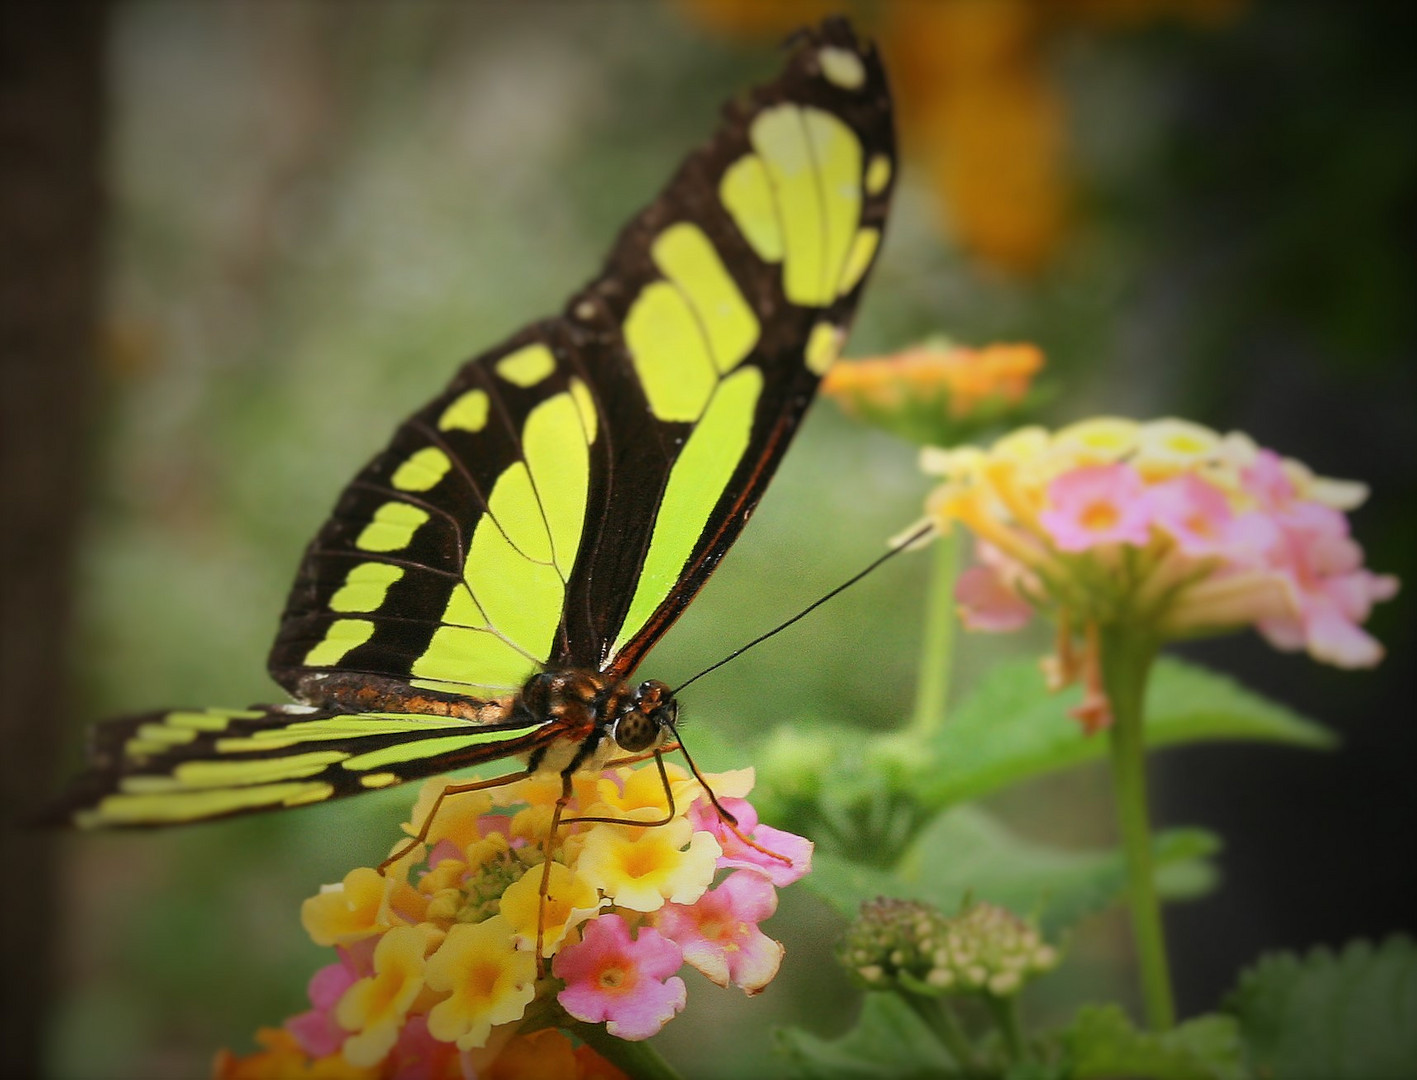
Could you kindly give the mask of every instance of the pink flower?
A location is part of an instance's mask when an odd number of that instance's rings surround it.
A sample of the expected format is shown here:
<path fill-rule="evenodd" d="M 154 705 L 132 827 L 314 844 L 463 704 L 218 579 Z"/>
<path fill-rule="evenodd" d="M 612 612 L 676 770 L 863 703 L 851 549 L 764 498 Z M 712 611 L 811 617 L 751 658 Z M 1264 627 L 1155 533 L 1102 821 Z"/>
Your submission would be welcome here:
<path fill-rule="evenodd" d="M 567 984 L 557 999 L 571 1016 L 586 1023 L 606 1022 L 607 1033 L 628 1040 L 643 1040 L 655 1034 L 686 1005 L 686 989 L 683 980 L 673 975 L 684 962 L 680 947 L 652 928 L 642 927 L 633 940 L 622 916 L 611 914 L 587 922 L 581 942 L 558 951 L 553 964 L 553 974 Z"/>
<path fill-rule="evenodd" d="M 1034 608 L 1009 587 L 1005 579 L 992 567 L 981 563 L 969 567 L 960 574 L 955 587 L 955 596 L 961 621 L 968 629 L 984 632 L 1009 632 L 1022 628 L 1031 618 Z"/>
<path fill-rule="evenodd" d="M 1181 474 L 1167 481 L 1151 486 L 1146 493 L 1151 517 L 1154 523 L 1175 540 L 1179 549 L 1188 556 L 1203 557 L 1224 552 L 1227 543 L 1229 526 L 1234 517 L 1224 493 L 1211 484 L 1191 474 Z"/>
<path fill-rule="evenodd" d="M 731 874 L 721 885 L 707 893 L 693 905 L 668 904 L 658 915 L 657 928 L 682 948 L 684 960 L 720 986 L 737 985 L 750 995 L 760 992 L 776 974 L 785 951 L 781 944 L 762 933 L 756 925 L 774 913 L 778 902 L 773 884 L 760 874 L 742 871 Z"/>
<path fill-rule="evenodd" d="M 1143 482 L 1133 469 L 1123 463 L 1079 467 L 1056 477 L 1047 487 L 1048 508 L 1039 513 L 1038 521 L 1060 551 L 1083 551 L 1099 545 L 1121 543 L 1143 546 L 1150 540 L 1151 513 Z"/>
<path fill-rule="evenodd" d="M 1345 668 L 1372 666 L 1380 661 L 1384 652 L 1379 643 L 1359 627 L 1375 602 L 1389 599 L 1397 593 L 1398 581 L 1394 576 L 1373 574 L 1362 567 L 1362 548 L 1349 537 L 1347 519 L 1342 513 L 1314 503 L 1303 502 L 1290 505 L 1274 517 L 1278 537 L 1269 552 L 1269 564 L 1289 590 L 1293 614 L 1261 620 L 1259 630 L 1275 646 L 1282 649 L 1306 648 L 1314 658 Z"/>
<path fill-rule="evenodd" d="M 1282 459 L 1271 450 L 1259 449 L 1254 460 L 1242 473 L 1242 485 L 1245 491 L 1255 499 L 1261 509 L 1274 510 L 1289 505 L 1296 493 L 1295 486 L 1283 468 Z"/>
<path fill-rule="evenodd" d="M 749 869 L 766 876 L 774 886 L 783 887 L 798 880 L 810 871 L 814 844 L 803 837 L 760 824 L 755 809 L 745 799 L 723 798 L 719 802 L 737 821 L 738 831 L 766 850 L 787 860 L 776 858 L 745 843 L 721 818 L 706 800 L 696 802 L 690 809 L 688 817 L 696 832 L 710 832 L 719 842 L 723 852 L 717 860 L 717 869 Z"/>
<path fill-rule="evenodd" d="M 345 949 L 340 948 L 340 961 L 317 970 L 309 981 L 307 992 L 314 1009 L 289 1018 L 284 1026 L 295 1038 L 305 1052 L 314 1059 L 336 1053 L 351 1032 L 340 1025 L 335 1017 L 335 1009 L 342 996 L 361 976 Z"/>
<path fill-rule="evenodd" d="M 389 1055 L 386 1068 L 391 1071 L 391 1080 L 421 1080 L 448 1075 L 452 1060 L 460 1055 L 456 1045 L 436 1039 L 428 1030 L 427 1017 L 420 1014 L 410 1016 L 399 1033 L 397 1042 Z"/>

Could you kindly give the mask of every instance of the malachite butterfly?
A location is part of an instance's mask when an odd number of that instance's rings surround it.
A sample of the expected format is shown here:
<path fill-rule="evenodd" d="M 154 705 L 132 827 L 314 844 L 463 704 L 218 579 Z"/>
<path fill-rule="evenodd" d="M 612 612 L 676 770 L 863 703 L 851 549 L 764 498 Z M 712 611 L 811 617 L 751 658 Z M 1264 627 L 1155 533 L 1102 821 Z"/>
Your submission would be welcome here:
<path fill-rule="evenodd" d="M 569 299 L 562 314 L 534 323 L 461 367 L 445 390 L 400 425 L 389 444 L 350 483 L 304 556 L 268 664 L 295 704 L 156 712 L 98 726 L 88 767 L 52 816 L 82 827 L 168 825 L 315 803 L 509 757 L 566 777 L 618 755 L 658 749 L 672 733 L 674 696 L 663 683 L 632 681 L 641 660 L 701 588 L 747 521 L 841 345 L 881 240 L 896 171 L 891 101 L 879 55 L 840 19 L 797 34 L 778 78 L 728 106 L 715 134 L 686 159 L 659 196 L 622 230 L 598 276 Z"/>

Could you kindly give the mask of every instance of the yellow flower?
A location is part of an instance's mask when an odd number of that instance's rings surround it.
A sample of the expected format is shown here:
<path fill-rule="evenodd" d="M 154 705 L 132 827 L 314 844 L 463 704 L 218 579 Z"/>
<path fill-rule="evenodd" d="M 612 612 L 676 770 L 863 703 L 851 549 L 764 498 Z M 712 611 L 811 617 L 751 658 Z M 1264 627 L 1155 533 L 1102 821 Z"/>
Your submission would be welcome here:
<path fill-rule="evenodd" d="M 510 850 L 510 845 L 507 836 L 499 832 L 490 832 L 466 847 L 463 863 L 469 870 L 479 870 L 504 859 Z"/>
<path fill-rule="evenodd" d="M 596 780 L 594 787 L 585 792 L 584 814 L 650 822 L 662 820 L 667 810 L 665 788 L 656 768 L 631 769 L 627 767 L 616 770 L 613 778 L 602 774 Z M 666 774 L 669 778 L 671 791 L 675 792 L 674 817 L 682 816 L 694 794 L 685 801 L 680 796 L 687 782 L 697 785 L 682 767 L 666 763 Z"/>
<path fill-rule="evenodd" d="M 448 796 L 439 807 L 436 816 L 429 825 L 425 840 L 430 847 L 442 840 L 449 840 L 461 851 L 480 838 L 479 821 L 493 806 L 492 797 L 485 791 L 471 791 Z M 421 786 L 409 820 L 400 826 L 408 836 L 417 836 L 419 824 L 425 821 L 434 804 L 446 788 L 455 782 L 447 777 L 441 776 L 428 780 Z"/>
<path fill-rule="evenodd" d="M 721 847 L 709 833 L 695 832 L 688 820 L 676 819 L 665 826 L 645 829 L 603 825 L 586 834 L 576 867 L 583 879 L 602 890 L 617 906 L 634 911 L 653 912 L 668 902 L 691 904 L 701 897 L 712 881 Z"/>
<path fill-rule="evenodd" d="M 421 920 L 427 901 L 411 886 L 394 874 L 383 875 L 371 868 L 356 868 L 348 873 L 341 884 L 323 886 L 319 894 L 304 901 L 301 911 L 302 925 L 315 943 L 324 946 L 347 945 L 382 932 L 392 926 Z"/>
<path fill-rule="evenodd" d="M 506 918 L 496 916 L 479 923 L 453 925 L 439 949 L 426 963 L 426 983 L 432 989 L 450 995 L 432 1007 L 428 1015 L 428 1030 L 436 1039 L 456 1043 L 463 1051 L 484 1045 L 494 1026 L 518 1021 L 535 995 L 536 964 L 531 952 L 516 950 L 513 935 Z"/>
<path fill-rule="evenodd" d="M 558 800 L 561 794 L 561 779 L 555 774 L 546 774 L 538 773 L 521 780 L 491 789 L 488 793 L 495 807 L 509 807 L 523 804 L 549 808 Z"/>
<path fill-rule="evenodd" d="M 1049 456 L 1058 472 L 1081 465 L 1106 463 L 1119 460 L 1133 451 L 1140 438 L 1140 425 L 1134 420 L 1104 416 L 1077 422 L 1061 429 L 1054 435 Z"/>
<path fill-rule="evenodd" d="M 718 798 L 746 798 L 753 790 L 756 780 L 755 770 L 751 767 L 723 772 L 704 774 L 704 779 Z M 695 781 L 691 779 L 684 785 L 674 784 L 676 805 L 682 802 L 685 806 L 702 793 L 702 787 Z"/>
<path fill-rule="evenodd" d="M 549 832 L 554 810 L 553 805 L 532 805 L 524 808 L 513 815 L 510 824 L 510 832 L 512 836 L 539 845 L 544 841 Z"/>
<path fill-rule="evenodd" d="M 457 891 L 464 877 L 469 871 L 469 863 L 458 859 L 444 859 L 424 874 L 418 883 L 418 889 L 430 897 L 435 898 L 450 891 Z"/>
<path fill-rule="evenodd" d="M 557 950 L 569 931 L 595 914 L 605 904 L 595 888 L 559 862 L 551 862 L 544 905 L 541 894 L 542 873 L 539 868 L 527 873 L 503 892 L 500 901 L 500 914 L 507 920 L 520 948 L 534 950 L 540 924 L 543 955 L 550 956 Z"/>
<path fill-rule="evenodd" d="M 425 953 L 443 936 L 436 929 L 426 926 L 406 926 L 390 929 L 378 943 L 373 955 L 374 975 L 357 980 L 339 1000 L 335 1016 L 342 1027 L 354 1033 L 345 1042 L 341 1051 L 350 1063 L 363 1066 L 376 1065 L 394 1045 L 408 1012 L 424 987 Z"/>

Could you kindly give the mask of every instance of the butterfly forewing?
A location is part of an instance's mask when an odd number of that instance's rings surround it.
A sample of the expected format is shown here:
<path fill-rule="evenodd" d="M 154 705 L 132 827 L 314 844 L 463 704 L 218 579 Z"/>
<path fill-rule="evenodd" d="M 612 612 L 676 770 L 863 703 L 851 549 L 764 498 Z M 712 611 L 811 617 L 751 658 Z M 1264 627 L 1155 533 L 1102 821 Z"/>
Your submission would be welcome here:
<path fill-rule="evenodd" d="M 649 541 L 633 571 L 633 592 L 623 589 L 630 574 L 603 574 L 599 557 L 587 561 L 591 581 L 586 606 L 605 620 L 585 643 L 614 674 L 625 677 L 695 595 L 748 519 L 846 334 L 860 289 L 879 244 L 895 170 L 889 90 L 874 48 L 857 43 L 845 23 L 833 22 L 800 37 L 780 78 L 727 108 L 725 121 L 713 140 L 688 160 L 664 194 L 625 230 L 591 295 L 602 295 L 618 319 L 624 349 L 647 394 L 648 416 L 674 441 L 659 505 L 648 521 Z M 646 521 L 631 490 L 609 507 L 603 530 L 612 537 Z M 629 602 L 617 626 L 613 618 L 616 590 Z"/>
<path fill-rule="evenodd" d="M 662 193 L 621 232 L 599 277 L 569 301 L 563 316 L 537 324 L 464 366 L 447 391 L 410 419 L 343 495 L 333 517 L 308 550 L 270 661 L 274 676 L 301 699 L 318 704 L 346 700 L 349 674 L 404 682 L 419 690 L 479 697 L 512 691 L 543 665 L 604 669 L 625 677 L 701 587 L 754 508 L 844 336 L 880 237 L 893 180 L 894 150 L 889 94 L 878 58 L 841 22 L 800 35 L 779 78 L 729 106 L 717 134 L 688 158 Z"/>

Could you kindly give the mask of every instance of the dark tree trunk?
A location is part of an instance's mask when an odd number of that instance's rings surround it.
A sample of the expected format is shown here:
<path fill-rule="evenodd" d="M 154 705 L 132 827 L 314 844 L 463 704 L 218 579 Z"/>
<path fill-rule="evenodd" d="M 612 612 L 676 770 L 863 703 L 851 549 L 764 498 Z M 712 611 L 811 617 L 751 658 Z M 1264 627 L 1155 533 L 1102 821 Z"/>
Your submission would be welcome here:
<path fill-rule="evenodd" d="M 84 481 L 84 450 L 99 301 L 106 5 L 98 2 L 0 3 L 0 341 L 0 659 L 0 863 L 8 877 L 0 922 L 0 1077 L 42 1077 L 47 1014 L 55 985 L 57 874 L 62 870 L 52 836 L 16 828 L 16 820 L 34 811 L 56 784 L 57 759 L 71 700 L 68 648 L 76 540 Z"/>

